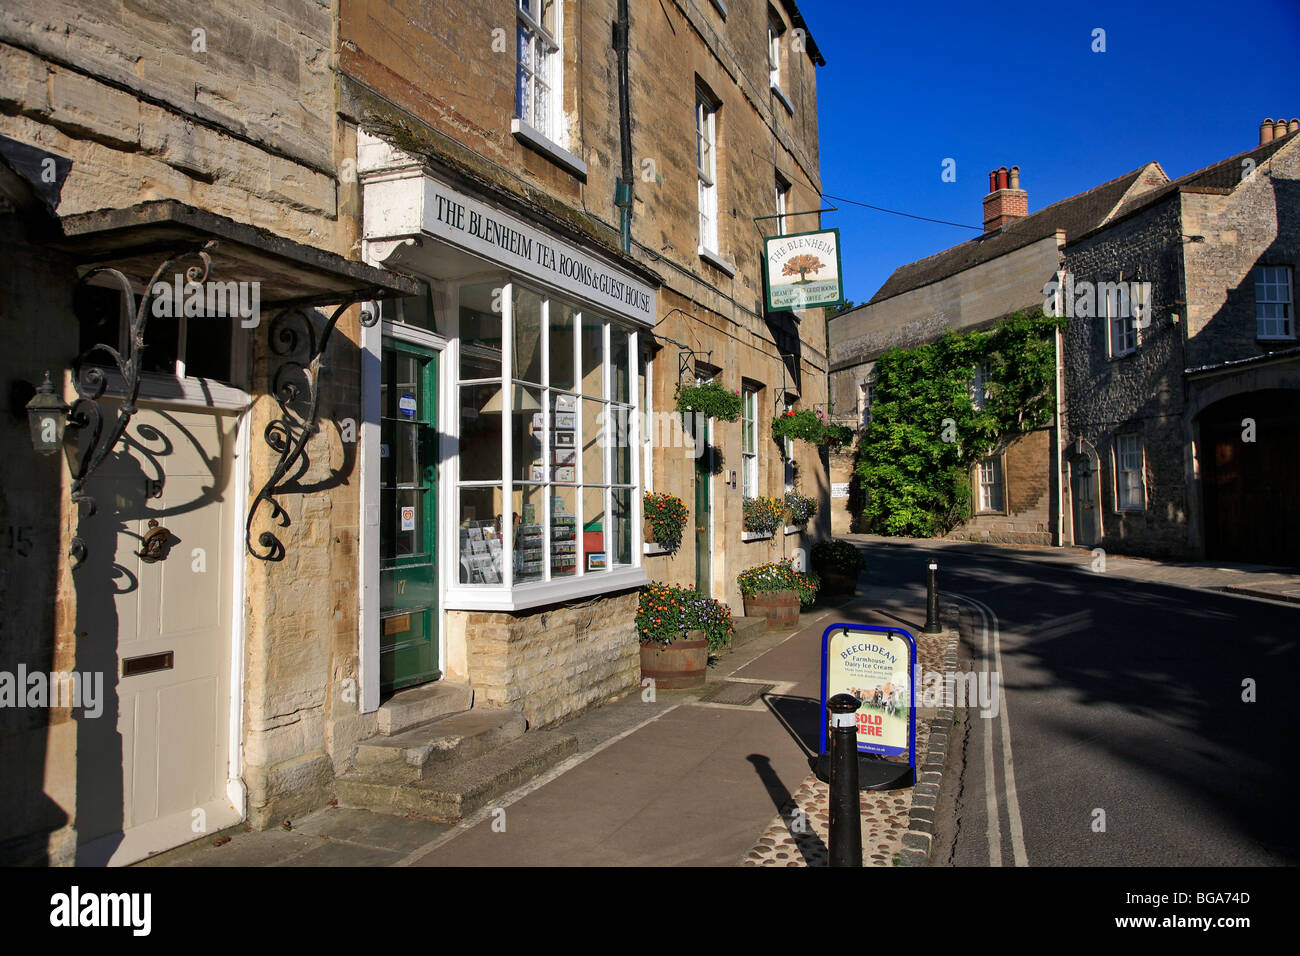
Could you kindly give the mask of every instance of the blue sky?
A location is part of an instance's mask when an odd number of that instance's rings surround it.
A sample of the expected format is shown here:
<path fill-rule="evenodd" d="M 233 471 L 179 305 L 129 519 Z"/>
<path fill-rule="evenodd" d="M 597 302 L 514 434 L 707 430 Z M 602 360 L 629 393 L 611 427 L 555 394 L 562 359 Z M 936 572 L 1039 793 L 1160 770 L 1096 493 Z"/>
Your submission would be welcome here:
<path fill-rule="evenodd" d="M 1300 117 L 1300 0 L 1252 0 L 1226 5 L 1205 0 L 1079 3 L 942 0 L 923 3 L 867 3 L 842 0 L 799 0 L 799 6 L 828 64 L 818 70 L 822 184 L 826 193 L 923 216 L 980 226 L 989 170 L 1019 164 L 1031 212 L 1156 160 L 1173 179 L 1258 145 L 1258 124 L 1266 117 Z M 823 224 L 841 229 L 847 297 L 861 304 L 875 294 L 894 268 L 979 235 L 978 231 L 916 221 L 827 200 L 841 211 L 823 215 Z M 956 159 L 956 182 L 941 181 L 944 159 Z M 1106 52 L 1092 53 L 1094 28 L 1105 29 Z"/>

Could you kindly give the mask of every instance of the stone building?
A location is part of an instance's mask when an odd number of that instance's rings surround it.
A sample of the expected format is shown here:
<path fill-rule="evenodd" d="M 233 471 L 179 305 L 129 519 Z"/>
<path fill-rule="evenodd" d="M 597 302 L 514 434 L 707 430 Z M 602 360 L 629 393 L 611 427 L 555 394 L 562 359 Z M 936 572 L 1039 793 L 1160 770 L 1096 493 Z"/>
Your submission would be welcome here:
<path fill-rule="evenodd" d="M 1211 559 L 1300 566 L 1299 522 L 1300 352 L 1296 339 L 1294 277 L 1300 250 L 1300 122 L 1262 124 L 1258 147 L 1124 202 L 1097 230 L 1072 238 L 1063 249 L 1062 272 L 1086 307 L 1085 292 L 1107 282 L 1144 284 L 1150 307 L 1139 313 L 1112 297 L 1095 296 L 1097 309 L 1070 319 L 1065 355 L 1068 400 L 1066 452 L 1068 540 L 1079 545 L 1167 559 Z"/>
<path fill-rule="evenodd" d="M 1300 526 L 1297 514 L 1297 348 L 1293 278 L 1297 253 L 1296 121 L 1262 123 L 1258 147 L 1171 182 L 1156 162 L 1030 215 L 1014 170 L 991 173 L 983 236 L 897 270 L 868 304 L 830 320 L 832 401 L 837 409 L 856 408 L 858 424 L 868 421 L 873 363 L 886 350 L 935 340 L 945 328 L 978 329 L 1020 308 L 1043 307 L 1069 317 L 1058 344 L 1061 399 L 1056 428 L 1037 431 L 1007 444 L 1000 465 L 986 471 L 1004 484 L 1005 513 L 979 514 L 952 532 L 953 537 L 1064 544 L 1170 559 L 1216 559 L 1294 565 L 1300 562 L 1293 529 Z M 833 530 L 850 529 L 852 497 L 833 499 Z M 832 466 L 832 482 L 849 482 L 853 459 L 844 454 Z M 973 499 L 979 503 L 983 475 L 972 474 Z"/>
<path fill-rule="evenodd" d="M 1043 307 L 1045 283 L 1057 272 L 1067 237 L 1091 231 L 1124 201 L 1169 181 L 1157 164 L 1150 163 L 1119 178 L 1030 214 L 1018 167 L 997 169 L 989 174 L 990 191 L 983 200 L 983 235 L 896 270 L 867 304 L 830 319 L 832 404 L 845 422 L 864 428 L 869 420 L 874 366 L 880 355 L 891 349 L 913 347 L 938 340 L 946 330 L 966 331 L 984 329 L 1014 312 Z M 952 538 L 1056 545 L 1061 539 L 1055 424 L 1009 440 L 972 469 L 972 517 L 949 532 Z M 859 495 L 832 498 L 833 531 L 856 530 L 852 508 L 861 508 Z M 834 483 L 852 483 L 853 455 L 840 454 L 831 473 Z M 972 397 L 978 401 L 980 369 L 972 369 Z"/>
<path fill-rule="evenodd" d="M 477 2 L 449 10 L 428 0 L 320 5 L 281 0 L 202 11 L 166 2 L 105 12 L 58 1 L 0 13 L 0 211 L 6 225 L 0 275 L 1 380 L 9 400 L 0 488 L 0 760 L 0 858 L 32 862 L 126 863 L 241 820 L 262 828 L 329 803 L 407 809 L 450 819 L 470 810 L 456 775 L 490 773 L 507 785 L 572 751 L 573 737 L 546 727 L 637 686 L 636 588 L 650 579 L 693 584 L 740 609 L 736 573 L 804 547 L 826 529 L 827 470 L 816 449 L 778 447 L 766 424 L 778 409 L 825 400 L 826 352 L 821 311 L 769 313 L 763 310 L 762 235 L 817 229 L 819 205 L 815 67 L 823 60 L 795 3 L 665 4 L 621 14 L 617 0 Z M 744 541 L 741 497 L 791 486 L 823 502 L 817 522 L 790 534 Z M 695 443 L 672 414 L 675 383 L 712 377 L 746 396 L 743 422 L 704 424 Z M 657 554 L 641 540 L 641 493 L 651 489 L 683 496 L 694 518 L 678 554 Z M 15 680 L 42 674 L 69 693 L 15 695 Z M 454 760 L 409 769 L 446 744 Z"/>

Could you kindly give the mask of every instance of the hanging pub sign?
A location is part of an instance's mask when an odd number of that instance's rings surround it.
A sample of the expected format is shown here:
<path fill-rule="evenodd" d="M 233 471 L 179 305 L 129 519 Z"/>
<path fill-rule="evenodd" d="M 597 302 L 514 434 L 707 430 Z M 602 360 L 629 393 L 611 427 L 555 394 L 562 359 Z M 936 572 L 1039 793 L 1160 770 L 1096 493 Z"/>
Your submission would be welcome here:
<path fill-rule="evenodd" d="M 909 755 L 911 768 L 915 768 L 915 681 L 916 643 L 912 635 L 902 628 L 840 623 L 826 628 L 822 640 L 821 701 L 824 716 L 827 701 L 838 694 L 849 693 L 862 702 L 856 714 L 858 753 L 884 756 Z M 825 754 L 830 748 L 824 719 L 820 753 Z"/>
<path fill-rule="evenodd" d="M 843 301 L 843 289 L 839 229 L 828 229 L 813 232 L 767 237 L 764 241 L 764 251 L 767 311 L 778 311 L 840 305 Z"/>

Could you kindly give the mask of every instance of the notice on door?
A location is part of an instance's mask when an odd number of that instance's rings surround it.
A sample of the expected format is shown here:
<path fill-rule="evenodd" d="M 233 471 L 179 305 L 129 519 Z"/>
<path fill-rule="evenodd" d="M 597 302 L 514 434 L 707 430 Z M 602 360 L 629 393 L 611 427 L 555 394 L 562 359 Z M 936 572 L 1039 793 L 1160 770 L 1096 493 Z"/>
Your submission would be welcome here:
<path fill-rule="evenodd" d="M 400 530 L 405 531 L 411 531 L 415 530 L 415 506 L 404 506 L 400 508 Z"/>

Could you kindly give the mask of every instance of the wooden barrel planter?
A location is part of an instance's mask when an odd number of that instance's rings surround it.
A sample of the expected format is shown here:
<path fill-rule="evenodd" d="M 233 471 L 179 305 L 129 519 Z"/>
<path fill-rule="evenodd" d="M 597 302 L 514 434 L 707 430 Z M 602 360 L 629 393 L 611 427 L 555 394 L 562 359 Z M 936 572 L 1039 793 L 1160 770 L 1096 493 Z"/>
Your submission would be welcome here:
<path fill-rule="evenodd" d="M 744 596 L 744 610 L 747 617 L 766 617 L 768 631 L 781 630 L 791 630 L 797 627 L 800 609 L 800 602 L 797 592 L 793 590 L 762 592 Z"/>
<path fill-rule="evenodd" d="M 649 643 L 640 645 L 641 674 L 643 678 L 653 678 L 656 688 L 669 690 L 698 688 L 704 686 L 706 681 L 708 656 L 708 640 L 703 630 L 686 631 L 684 637 L 668 645 Z"/>

